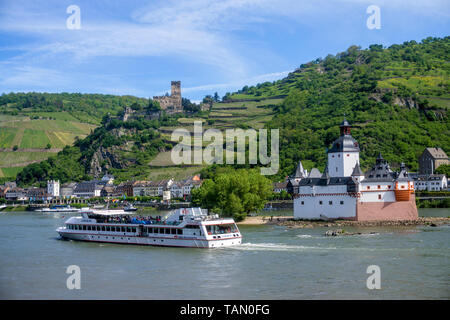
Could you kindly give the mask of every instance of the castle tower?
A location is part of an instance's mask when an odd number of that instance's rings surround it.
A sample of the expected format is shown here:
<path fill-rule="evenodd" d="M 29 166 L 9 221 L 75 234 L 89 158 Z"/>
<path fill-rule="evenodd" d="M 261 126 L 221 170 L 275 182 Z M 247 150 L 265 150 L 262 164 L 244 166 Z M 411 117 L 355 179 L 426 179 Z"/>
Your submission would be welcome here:
<path fill-rule="evenodd" d="M 177 111 L 182 111 L 182 106 L 181 87 L 181 82 L 179 81 L 172 81 L 171 84 L 171 97 L 173 101 L 173 106 L 176 112 Z"/>
<path fill-rule="evenodd" d="M 173 97 L 177 97 L 178 95 L 181 99 L 181 82 L 179 81 L 171 81 L 171 96 Z"/>
<path fill-rule="evenodd" d="M 330 177 L 349 177 L 351 176 L 356 165 L 359 161 L 359 153 L 360 149 L 357 141 L 351 136 L 350 131 L 351 126 L 346 119 L 340 124 L 340 137 L 334 141 L 332 147 L 328 152 L 328 171 Z"/>

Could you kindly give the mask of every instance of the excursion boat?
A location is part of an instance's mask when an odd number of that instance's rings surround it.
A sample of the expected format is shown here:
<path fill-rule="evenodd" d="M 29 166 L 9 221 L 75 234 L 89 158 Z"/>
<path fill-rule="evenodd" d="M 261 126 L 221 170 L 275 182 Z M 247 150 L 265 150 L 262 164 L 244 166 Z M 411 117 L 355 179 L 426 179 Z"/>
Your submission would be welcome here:
<path fill-rule="evenodd" d="M 71 205 L 55 205 L 48 208 L 44 208 L 35 210 L 35 211 L 42 212 L 78 212 L 82 210 L 82 209 L 75 208 L 70 206 Z"/>
<path fill-rule="evenodd" d="M 122 214 L 89 211 L 81 211 L 81 216 L 68 218 L 64 226 L 56 230 L 62 238 L 66 239 L 84 241 L 161 246 L 180 247 L 209 248 L 232 246 L 241 244 L 242 237 L 238 228 L 232 218 L 219 218 L 217 214 L 209 215 L 206 210 L 199 208 L 182 208 L 172 211 L 165 219 L 148 217 L 143 218 L 130 216 L 129 212 Z"/>
<path fill-rule="evenodd" d="M 138 209 L 131 204 L 128 204 L 128 205 L 124 207 L 124 211 L 131 212 L 137 211 Z"/>

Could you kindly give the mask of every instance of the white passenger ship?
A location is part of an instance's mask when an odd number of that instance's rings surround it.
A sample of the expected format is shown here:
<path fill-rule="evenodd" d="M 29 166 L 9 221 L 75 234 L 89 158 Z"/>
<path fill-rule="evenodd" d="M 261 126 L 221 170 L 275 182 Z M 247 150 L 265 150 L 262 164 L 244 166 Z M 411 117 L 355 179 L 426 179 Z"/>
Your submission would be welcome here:
<path fill-rule="evenodd" d="M 241 244 L 242 237 L 238 228 L 232 218 L 220 218 L 216 215 L 208 215 L 207 211 L 200 208 L 181 208 L 172 212 L 164 219 L 148 217 L 142 218 L 134 217 L 128 213 L 123 214 L 94 212 L 91 210 L 81 211 L 81 217 L 71 217 L 65 222 L 65 226 L 56 230 L 62 238 L 66 239 L 84 241 L 162 246 L 208 248 L 214 248 L 237 245 Z"/>

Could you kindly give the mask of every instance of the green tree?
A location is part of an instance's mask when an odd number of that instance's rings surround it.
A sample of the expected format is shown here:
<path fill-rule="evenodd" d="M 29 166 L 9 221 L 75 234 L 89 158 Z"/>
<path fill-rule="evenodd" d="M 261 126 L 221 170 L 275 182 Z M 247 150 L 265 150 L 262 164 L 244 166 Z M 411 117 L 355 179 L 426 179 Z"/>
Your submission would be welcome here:
<path fill-rule="evenodd" d="M 238 221 L 245 219 L 248 213 L 262 209 L 272 193 L 272 185 L 269 179 L 262 175 L 256 170 L 239 169 L 217 174 L 213 179 L 207 179 L 201 187 L 192 191 L 192 195 L 193 203 L 212 210 L 223 216 L 232 216 Z"/>
<path fill-rule="evenodd" d="M 444 174 L 448 177 L 450 177 L 450 165 L 446 164 L 442 165 L 440 165 L 435 171 L 436 174 Z"/>

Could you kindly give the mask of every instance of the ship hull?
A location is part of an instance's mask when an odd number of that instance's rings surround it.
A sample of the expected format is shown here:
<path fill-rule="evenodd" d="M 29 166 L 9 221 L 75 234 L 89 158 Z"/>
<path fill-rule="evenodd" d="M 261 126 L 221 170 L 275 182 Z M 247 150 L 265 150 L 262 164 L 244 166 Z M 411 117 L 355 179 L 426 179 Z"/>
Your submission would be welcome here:
<path fill-rule="evenodd" d="M 232 237 L 224 239 L 215 239 L 213 240 L 197 238 L 191 238 L 179 236 L 178 238 L 169 237 L 139 236 L 117 235 L 92 234 L 84 233 L 75 233 L 66 231 L 66 229 L 62 228 L 57 230 L 61 238 L 69 240 L 105 243 L 125 244 L 144 245 L 154 246 L 177 247 L 206 248 L 216 248 L 232 246 L 241 244 L 242 237 Z"/>

